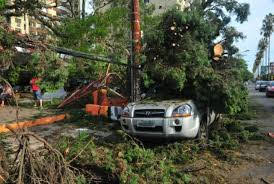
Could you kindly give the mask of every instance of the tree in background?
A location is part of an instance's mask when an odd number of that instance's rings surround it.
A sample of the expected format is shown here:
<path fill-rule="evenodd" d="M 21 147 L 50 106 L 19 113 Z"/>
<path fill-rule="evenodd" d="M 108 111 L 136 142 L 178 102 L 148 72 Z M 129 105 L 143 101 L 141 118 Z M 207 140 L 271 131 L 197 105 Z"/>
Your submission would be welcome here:
<path fill-rule="evenodd" d="M 271 14 L 266 15 L 263 21 L 263 24 L 261 30 L 261 35 L 264 37 L 259 41 L 258 45 L 258 49 L 254 63 L 253 68 L 253 72 L 255 73 L 258 68 L 259 68 L 262 63 L 263 57 L 265 56 L 265 65 L 268 66 L 270 65 L 270 39 L 272 34 L 274 30 L 274 25 L 273 27 L 274 19 L 274 15 L 270 13 Z M 269 69 L 268 72 L 270 72 Z"/>

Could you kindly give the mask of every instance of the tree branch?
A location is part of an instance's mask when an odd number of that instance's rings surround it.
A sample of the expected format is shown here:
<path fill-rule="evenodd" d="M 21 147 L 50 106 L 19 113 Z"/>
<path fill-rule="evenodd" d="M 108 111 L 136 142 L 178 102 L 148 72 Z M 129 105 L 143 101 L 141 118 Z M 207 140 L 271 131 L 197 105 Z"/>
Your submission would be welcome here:
<path fill-rule="evenodd" d="M 207 7 L 211 6 L 211 4 L 215 1 L 213 0 L 205 0 L 207 1 L 203 1 L 202 4 L 202 8 L 204 11 Z"/>
<path fill-rule="evenodd" d="M 108 1 L 103 3 L 103 5 L 99 6 L 97 6 L 99 7 L 95 9 L 94 12 L 95 13 L 99 11 L 101 9 L 114 2 L 114 0 L 108 0 Z"/>
<path fill-rule="evenodd" d="M 35 18 L 36 19 L 42 24 L 44 25 L 57 36 L 61 37 L 65 37 L 65 38 L 67 37 L 66 34 L 65 34 L 56 28 L 56 24 L 52 23 L 54 22 L 49 21 L 44 18 L 41 17 L 36 14 L 33 14 L 33 15 Z"/>

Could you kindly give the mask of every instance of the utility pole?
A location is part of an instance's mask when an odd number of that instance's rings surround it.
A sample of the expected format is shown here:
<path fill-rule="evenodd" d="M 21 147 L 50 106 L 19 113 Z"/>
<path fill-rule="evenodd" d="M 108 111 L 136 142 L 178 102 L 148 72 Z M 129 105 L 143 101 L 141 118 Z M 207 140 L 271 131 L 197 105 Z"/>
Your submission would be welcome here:
<path fill-rule="evenodd" d="M 83 20 L 85 17 L 85 6 L 86 0 L 82 0 L 81 4 L 82 2 L 82 7 L 81 16 Z"/>
<path fill-rule="evenodd" d="M 141 44 L 141 35 L 140 16 L 140 9 L 139 0 L 131 0 L 132 2 L 132 27 L 132 42 L 133 46 L 132 53 L 132 66 L 134 66 L 135 67 L 131 67 L 131 101 L 136 101 L 140 100 L 141 93 L 140 84 L 140 67 L 141 61 L 140 63 Z"/>
<path fill-rule="evenodd" d="M 261 80 L 261 66 L 263 62 L 261 61 L 258 68 L 258 72 L 259 80 Z"/>
<path fill-rule="evenodd" d="M 268 58 L 267 71 L 268 75 L 267 75 L 269 82 L 271 80 L 270 69 L 270 50 L 271 52 L 270 48 L 271 38 L 269 35 L 269 41 L 268 54 Z"/>
<path fill-rule="evenodd" d="M 263 72 L 265 72 L 263 78 L 264 76 L 264 80 L 267 80 L 267 60 L 268 56 L 267 58 L 268 52 L 268 47 L 266 47 L 265 54 L 264 60 L 265 58 L 264 63 L 264 68 L 263 66 L 264 70 Z"/>

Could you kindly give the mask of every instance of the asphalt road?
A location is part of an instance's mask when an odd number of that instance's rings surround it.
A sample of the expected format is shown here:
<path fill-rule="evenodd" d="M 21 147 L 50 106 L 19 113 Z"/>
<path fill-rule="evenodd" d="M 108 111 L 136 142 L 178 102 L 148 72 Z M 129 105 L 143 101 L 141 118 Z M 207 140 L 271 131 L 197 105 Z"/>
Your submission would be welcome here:
<path fill-rule="evenodd" d="M 255 86 L 254 84 L 250 84 L 248 87 L 249 91 L 250 104 L 253 110 L 254 109 L 256 112 L 256 118 L 253 120 L 251 120 L 251 123 L 257 124 L 261 129 L 261 131 L 265 133 L 270 132 L 274 132 L 274 98 L 272 97 L 270 98 L 266 97 L 265 92 L 260 92 L 257 90 L 255 90 Z"/>

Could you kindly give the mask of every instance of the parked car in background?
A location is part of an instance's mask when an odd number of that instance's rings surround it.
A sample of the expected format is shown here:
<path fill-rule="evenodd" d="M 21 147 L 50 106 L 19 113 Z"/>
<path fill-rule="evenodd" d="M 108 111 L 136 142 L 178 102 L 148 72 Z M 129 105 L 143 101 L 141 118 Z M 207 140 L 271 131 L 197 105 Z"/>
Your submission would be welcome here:
<path fill-rule="evenodd" d="M 260 85 L 262 81 L 256 81 L 255 86 L 255 90 L 258 90 L 260 87 Z"/>
<path fill-rule="evenodd" d="M 192 100 L 166 100 L 168 101 L 152 102 L 147 102 L 131 103 L 126 106 L 123 110 L 121 115 L 120 122 L 123 130 L 128 133 L 134 136 L 144 137 L 167 138 L 197 138 L 202 139 L 208 137 L 208 126 L 213 122 L 215 118 L 215 114 L 211 113 L 208 119 L 205 112 L 200 112 L 195 104 Z"/>
<path fill-rule="evenodd" d="M 270 81 L 268 84 L 267 88 L 266 89 L 266 96 L 269 97 L 274 96 L 274 81 Z"/>
<path fill-rule="evenodd" d="M 259 89 L 259 92 L 263 92 L 266 91 L 266 88 L 268 84 L 268 81 L 261 81 Z"/>

